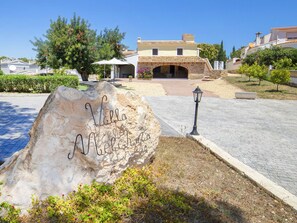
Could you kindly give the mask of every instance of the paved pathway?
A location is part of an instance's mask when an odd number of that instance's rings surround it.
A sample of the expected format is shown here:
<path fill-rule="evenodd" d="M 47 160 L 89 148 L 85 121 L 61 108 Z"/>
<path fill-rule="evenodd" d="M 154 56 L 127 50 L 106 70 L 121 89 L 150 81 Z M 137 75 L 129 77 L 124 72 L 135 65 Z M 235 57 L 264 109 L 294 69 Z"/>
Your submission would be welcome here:
<path fill-rule="evenodd" d="M 147 80 L 143 80 L 133 79 L 132 83 L 156 83 L 161 84 L 166 92 L 166 95 L 183 96 L 192 96 L 192 92 L 196 87 L 199 83 L 200 84 L 204 82 L 200 80 L 177 79 L 177 78 L 168 79 L 162 78 L 154 78 L 156 79 Z M 218 96 L 211 92 L 207 90 L 203 90 L 205 96 L 215 97 L 219 97 Z M 123 82 L 127 82 L 127 79 L 121 78 L 123 79 L 118 79 L 119 83 Z"/>
<path fill-rule="evenodd" d="M 204 97 L 199 105 L 198 132 L 202 135 L 216 144 L 236 158 L 253 168 L 297 196 L 297 117 L 296 113 L 297 101 L 260 100 L 232 100 Z M 191 132 L 193 124 L 194 108 L 193 97 L 184 97 L 168 96 L 166 97 L 146 97 L 153 109 L 156 115 L 165 123 L 173 129 L 182 134 Z M 165 128 L 166 124 L 161 126 Z"/>
<path fill-rule="evenodd" d="M 39 111 L 43 105 L 48 95 L 40 96 L 24 96 L 1 96 L 0 99 L 0 163 L 5 158 L 11 156 L 15 152 L 25 147 L 29 140 L 29 136 L 28 133 Z"/>

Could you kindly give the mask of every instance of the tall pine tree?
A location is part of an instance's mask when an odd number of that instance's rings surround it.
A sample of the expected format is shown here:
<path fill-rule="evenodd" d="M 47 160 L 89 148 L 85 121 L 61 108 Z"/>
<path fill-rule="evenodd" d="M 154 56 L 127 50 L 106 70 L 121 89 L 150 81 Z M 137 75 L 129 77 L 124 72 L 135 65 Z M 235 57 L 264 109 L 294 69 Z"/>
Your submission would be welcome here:
<path fill-rule="evenodd" d="M 234 55 L 236 51 L 235 46 L 233 46 L 232 51 L 230 55 L 230 57 L 233 58 L 231 55 Z"/>
<path fill-rule="evenodd" d="M 236 46 L 233 46 L 232 51 L 230 54 L 230 58 L 241 58 L 241 50 L 245 47 L 242 47 L 236 50 L 235 47 Z"/>
<path fill-rule="evenodd" d="M 222 39 L 221 43 L 217 58 L 218 61 L 221 61 L 226 62 L 227 59 L 226 52 L 224 49 L 223 41 Z"/>

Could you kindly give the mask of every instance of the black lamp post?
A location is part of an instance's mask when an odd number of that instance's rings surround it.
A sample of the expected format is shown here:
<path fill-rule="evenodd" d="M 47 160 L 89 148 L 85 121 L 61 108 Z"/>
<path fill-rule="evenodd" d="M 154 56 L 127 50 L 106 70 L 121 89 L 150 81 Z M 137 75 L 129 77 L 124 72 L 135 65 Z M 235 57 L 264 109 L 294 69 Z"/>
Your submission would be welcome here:
<path fill-rule="evenodd" d="M 194 102 L 196 103 L 195 110 L 194 124 L 192 132 L 189 134 L 194 135 L 199 135 L 199 133 L 197 131 L 197 121 L 198 109 L 198 105 L 201 100 L 202 96 L 203 93 L 199 87 L 198 85 L 195 90 L 193 92 Z"/>

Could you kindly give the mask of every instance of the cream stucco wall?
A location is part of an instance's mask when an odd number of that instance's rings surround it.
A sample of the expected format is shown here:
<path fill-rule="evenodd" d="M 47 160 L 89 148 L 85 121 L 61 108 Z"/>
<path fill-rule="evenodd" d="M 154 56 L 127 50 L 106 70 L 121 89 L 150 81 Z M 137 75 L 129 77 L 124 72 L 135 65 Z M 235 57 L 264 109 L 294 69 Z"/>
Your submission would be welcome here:
<path fill-rule="evenodd" d="M 193 44 L 187 43 L 180 43 L 172 44 L 174 43 L 168 44 L 144 44 L 138 43 L 138 52 L 139 56 L 152 56 L 152 49 L 158 49 L 158 56 L 177 56 L 177 48 L 182 48 L 183 50 L 183 56 L 197 56 L 197 46 L 194 42 Z"/>

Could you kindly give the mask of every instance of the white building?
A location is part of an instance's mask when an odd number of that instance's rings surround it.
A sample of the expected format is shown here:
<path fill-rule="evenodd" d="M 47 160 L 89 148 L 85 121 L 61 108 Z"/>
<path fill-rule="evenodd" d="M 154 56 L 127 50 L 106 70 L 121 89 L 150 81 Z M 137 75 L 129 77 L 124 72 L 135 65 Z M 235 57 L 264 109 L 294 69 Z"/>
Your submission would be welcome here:
<path fill-rule="evenodd" d="M 121 65 L 120 68 L 119 77 L 122 78 L 127 78 L 131 75 L 133 77 L 137 77 L 138 61 L 138 55 L 137 51 L 131 51 L 131 53 L 127 54 L 126 55 L 124 51 L 125 59 L 125 61 L 129 63 L 129 65 Z"/>
<path fill-rule="evenodd" d="M 4 73 L 5 74 L 35 74 L 40 72 L 40 67 L 34 62 L 36 61 L 30 62 L 32 61 L 27 62 L 21 61 L 23 60 L 13 59 L 6 59 L 0 61 L 0 68 Z"/>
<path fill-rule="evenodd" d="M 242 49 L 241 58 L 245 58 L 248 55 L 256 52 L 259 50 L 267 48 L 271 48 L 273 46 L 279 46 L 285 48 L 297 48 L 297 26 L 293 26 L 295 27 L 286 27 L 272 28 L 270 33 L 261 37 L 261 33 L 260 32 L 256 33 L 256 38 L 254 42 L 248 43 L 250 44 L 246 47 Z"/>

